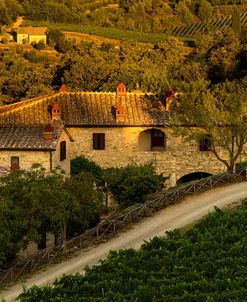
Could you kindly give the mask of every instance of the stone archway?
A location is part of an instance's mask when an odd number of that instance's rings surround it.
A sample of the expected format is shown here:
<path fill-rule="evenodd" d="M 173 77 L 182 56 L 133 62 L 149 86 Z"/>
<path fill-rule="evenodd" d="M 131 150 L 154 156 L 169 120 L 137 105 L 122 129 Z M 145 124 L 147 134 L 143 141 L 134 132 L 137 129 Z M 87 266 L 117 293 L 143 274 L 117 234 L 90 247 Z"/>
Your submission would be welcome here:
<path fill-rule="evenodd" d="M 140 132 L 138 139 L 138 149 L 141 151 L 164 151 L 166 148 L 166 136 L 164 132 L 158 129 L 154 128 Z"/>
<path fill-rule="evenodd" d="M 179 179 L 177 180 L 177 184 L 181 184 L 190 182 L 195 180 L 199 180 L 200 179 L 205 178 L 212 175 L 212 174 L 205 172 L 192 172 L 194 173 L 190 173 L 183 176 Z"/>

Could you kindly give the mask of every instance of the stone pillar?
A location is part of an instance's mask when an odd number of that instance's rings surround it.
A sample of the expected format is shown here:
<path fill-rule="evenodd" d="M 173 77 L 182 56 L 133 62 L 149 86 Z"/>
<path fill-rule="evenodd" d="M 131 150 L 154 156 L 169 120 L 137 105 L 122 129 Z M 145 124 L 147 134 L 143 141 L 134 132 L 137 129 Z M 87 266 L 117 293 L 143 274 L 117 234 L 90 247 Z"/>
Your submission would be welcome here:
<path fill-rule="evenodd" d="M 171 173 L 170 178 L 170 187 L 172 187 L 176 186 L 177 182 L 176 184 L 176 174 L 175 173 Z"/>

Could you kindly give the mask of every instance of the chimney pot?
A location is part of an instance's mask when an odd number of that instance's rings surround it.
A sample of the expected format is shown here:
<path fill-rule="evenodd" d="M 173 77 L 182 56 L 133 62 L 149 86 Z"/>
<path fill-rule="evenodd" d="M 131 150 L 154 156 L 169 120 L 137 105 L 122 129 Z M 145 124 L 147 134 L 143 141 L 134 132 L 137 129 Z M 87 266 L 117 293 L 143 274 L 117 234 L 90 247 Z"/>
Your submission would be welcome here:
<path fill-rule="evenodd" d="M 57 102 L 53 104 L 52 109 L 52 122 L 59 121 L 61 120 L 61 110 L 60 106 Z"/>
<path fill-rule="evenodd" d="M 64 84 L 62 84 L 59 90 L 59 92 L 67 92 L 68 90 L 67 86 Z"/>
<path fill-rule="evenodd" d="M 120 97 L 122 96 L 125 97 L 127 92 L 126 91 L 126 85 L 124 83 L 120 83 L 117 87 L 117 96 Z"/>
<path fill-rule="evenodd" d="M 117 106 L 116 113 L 116 122 L 119 123 L 123 123 L 125 121 L 124 110 L 124 106 L 123 108 L 122 104 L 120 104 Z"/>

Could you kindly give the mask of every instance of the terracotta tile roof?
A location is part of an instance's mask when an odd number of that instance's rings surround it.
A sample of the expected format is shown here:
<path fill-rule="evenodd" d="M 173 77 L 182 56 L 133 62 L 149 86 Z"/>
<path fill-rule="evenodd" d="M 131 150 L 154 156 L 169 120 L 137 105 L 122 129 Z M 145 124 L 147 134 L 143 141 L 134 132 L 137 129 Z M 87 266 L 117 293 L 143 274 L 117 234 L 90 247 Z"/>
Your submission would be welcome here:
<path fill-rule="evenodd" d="M 17 31 L 17 34 L 21 34 L 38 35 L 45 35 L 47 32 L 47 27 L 19 27 Z"/>
<path fill-rule="evenodd" d="M 104 93 L 84 92 L 74 93 L 65 92 L 46 97 L 33 99 L 6 106 L 0 107 L 0 124 L 25 124 L 29 125 L 40 124 L 47 124 L 50 120 L 50 115 L 48 111 L 49 107 L 56 102 L 60 104 L 62 112 L 62 119 L 67 127 L 76 126 L 118 126 L 115 114 L 117 106 L 120 104 L 124 107 L 124 122 L 121 123 L 121 126 L 162 126 L 166 124 L 167 118 L 167 113 L 164 105 L 165 101 L 165 97 L 157 94 L 129 93 L 124 97 L 117 97 L 115 93 Z"/>
<path fill-rule="evenodd" d="M 2 125 L 0 128 L 0 149 L 5 149 L 13 150 L 11 149 L 34 150 L 53 150 L 55 149 L 64 126 L 59 126 L 53 127 L 53 134 L 52 139 L 48 141 L 43 138 L 44 128 L 46 128 L 42 125 L 38 125 L 34 126 L 30 125 Z"/>

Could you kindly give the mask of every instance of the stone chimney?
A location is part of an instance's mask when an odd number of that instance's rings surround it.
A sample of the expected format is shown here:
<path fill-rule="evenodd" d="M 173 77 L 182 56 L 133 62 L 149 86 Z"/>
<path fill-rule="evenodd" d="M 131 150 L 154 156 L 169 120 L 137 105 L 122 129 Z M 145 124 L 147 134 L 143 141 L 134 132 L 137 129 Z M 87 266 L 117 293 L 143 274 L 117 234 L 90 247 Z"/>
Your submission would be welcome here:
<path fill-rule="evenodd" d="M 57 102 L 53 104 L 52 108 L 51 119 L 52 117 L 52 122 L 60 121 L 61 119 L 61 110 L 60 106 Z"/>
<path fill-rule="evenodd" d="M 47 141 L 51 141 L 53 138 L 53 126 L 52 128 L 51 124 L 47 124 L 45 127 L 43 134 L 43 139 Z"/>
<path fill-rule="evenodd" d="M 124 110 L 124 106 L 123 108 L 122 104 L 119 104 L 116 109 L 116 122 L 118 123 L 122 123 L 125 121 Z"/>
<path fill-rule="evenodd" d="M 59 92 L 67 92 L 68 90 L 67 86 L 64 84 L 62 84 L 59 90 Z"/>
<path fill-rule="evenodd" d="M 127 92 L 126 91 L 126 87 L 124 83 L 120 83 L 117 87 L 117 97 L 125 97 Z"/>

